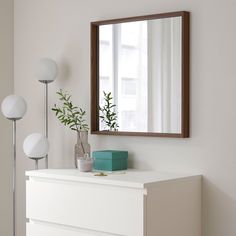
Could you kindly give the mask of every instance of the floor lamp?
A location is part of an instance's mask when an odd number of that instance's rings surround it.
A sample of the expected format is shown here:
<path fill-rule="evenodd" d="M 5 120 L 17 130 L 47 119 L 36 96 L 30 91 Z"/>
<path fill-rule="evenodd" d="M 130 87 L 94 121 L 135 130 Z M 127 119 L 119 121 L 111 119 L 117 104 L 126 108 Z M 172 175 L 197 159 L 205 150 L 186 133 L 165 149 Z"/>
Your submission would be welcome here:
<path fill-rule="evenodd" d="M 27 109 L 27 105 L 25 101 L 21 96 L 13 95 L 8 95 L 3 101 L 1 105 L 1 109 L 3 114 L 5 117 L 13 122 L 13 127 L 12 131 L 13 133 L 12 137 L 13 145 L 13 193 L 13 236 L 17 235 L 16 234 L 16 183 L 16 121 L 22 119 L 25 114 Z"/>
<path fill-rule="evenodd" d="M 25 138 L 23 145 L 23 148 L 25 155 L 31 159 L 35 160 L 35 169 L 38 170 L 38 162 L 39 160 L 44 158 L 48 153 L 49 149 L 49 143 L 47 138 L 41 134 L 39 133 L 33 133 Z"/>
<path fill-rule="evenodd" d="M 57 65 L 55 61 L 49 58 L 44 58 L 39 61 L 39 62 L 36 74 L 36 78 L 37 78 L 39 82 L 43 83 L 45 86 L 44 105 L 44 129 L 45 137 L 48 138 L 48 84 L 54 81 L 56 78 L 58 74 L 58 69 Z M 47 169 L 48 167 L 48 155 L 46 155 L 45 161 L 45 165 Z"/>

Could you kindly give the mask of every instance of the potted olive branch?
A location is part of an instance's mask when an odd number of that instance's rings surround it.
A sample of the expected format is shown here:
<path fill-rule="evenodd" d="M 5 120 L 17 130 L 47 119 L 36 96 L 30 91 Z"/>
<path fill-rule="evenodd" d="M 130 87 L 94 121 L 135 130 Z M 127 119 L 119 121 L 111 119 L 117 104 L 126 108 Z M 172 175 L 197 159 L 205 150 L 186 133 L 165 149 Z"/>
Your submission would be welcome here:
<path fill-rule="evenodd" d="M 117 115 L 115 111 L 115 109 L 116 105 L 112 103 L 113 96 L 112 98 L 111 92 L 107 92 L 103 91 L 104 97 L 104 104 L 101 108 L 100 106 L 99 108 L 101 115 L 99 116 L 101 119 L 109 129 L 109 131 L 117 131 L 118 127 L 119 127 L 117 121 Z"/>
<path fill-rule="evenodd" d="M 77 132 L 77 143 L 75 146 L 75 164 L 77 168 L 77 158 L 81 158 L 85 156 L 86 154 L 90 154 L 90 146 L 88 143 L 88 132 L 89 128 L 87 123 L 86 122 L 84 116 L 85 118 L 86 113 L 83 109 L 77 106 L 74 106 L 71 99 L 71 95 L 61 89 L 57 93 L 58 97 L 62 104 L 61 106 L 55 104 L 51 111 L 54 111 L 56 116 L 60 122 L 64 125 L 68 127 L 72 130 Z"/>

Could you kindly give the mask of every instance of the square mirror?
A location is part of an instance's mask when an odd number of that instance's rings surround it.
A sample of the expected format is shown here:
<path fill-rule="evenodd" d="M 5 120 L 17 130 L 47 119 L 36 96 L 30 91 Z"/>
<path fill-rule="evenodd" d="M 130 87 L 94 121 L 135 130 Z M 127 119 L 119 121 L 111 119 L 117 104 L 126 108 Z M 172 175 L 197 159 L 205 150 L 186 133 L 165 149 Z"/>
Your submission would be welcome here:
<path fill-rule="evenodd" d="M 189 12 L 177 12 L 127 18 L 94 22 L 91 23 L 91 134 L 119 135 L 153 136 L 166 137 L 189 137 Z"/>

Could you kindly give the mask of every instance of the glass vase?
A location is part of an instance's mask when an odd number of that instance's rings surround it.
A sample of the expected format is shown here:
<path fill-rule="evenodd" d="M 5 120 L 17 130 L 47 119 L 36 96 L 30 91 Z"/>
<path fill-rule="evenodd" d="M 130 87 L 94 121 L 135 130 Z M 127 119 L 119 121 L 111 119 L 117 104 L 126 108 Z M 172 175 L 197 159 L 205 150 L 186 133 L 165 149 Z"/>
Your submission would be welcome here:
<path fill-rule="evenodd" d="M 77 143 L 75 145 L 75 167 L 78 168 L 77 161 L 79 159 L 83 159 L 87 156 L 90 156 L 90 144 L 88 142 L 88 131 L 78 131 L 77 134 Z"/>

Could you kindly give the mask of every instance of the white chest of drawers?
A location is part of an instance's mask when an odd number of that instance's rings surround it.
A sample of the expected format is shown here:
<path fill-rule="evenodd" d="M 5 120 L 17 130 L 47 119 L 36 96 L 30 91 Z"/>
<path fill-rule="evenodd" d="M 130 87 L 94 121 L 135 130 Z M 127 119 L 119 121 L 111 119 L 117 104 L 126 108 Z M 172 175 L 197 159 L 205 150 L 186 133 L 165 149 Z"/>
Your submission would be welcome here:
<path fill-rule="evenodd" d="M 27 224 L 27 236 L 201 236 L 201 176 L 171 174 L 149 171 L 135 171 L 130 170 L 124 173 L 119 172 L 115 174 L 111 174 L 106 177 L 97 177 L 90 173 L 81 173 L 76 170 L 47 170 L 33 171 L 25 172 L 29 178 L 26 182 L 26 216 L 29 221 Z"/>

